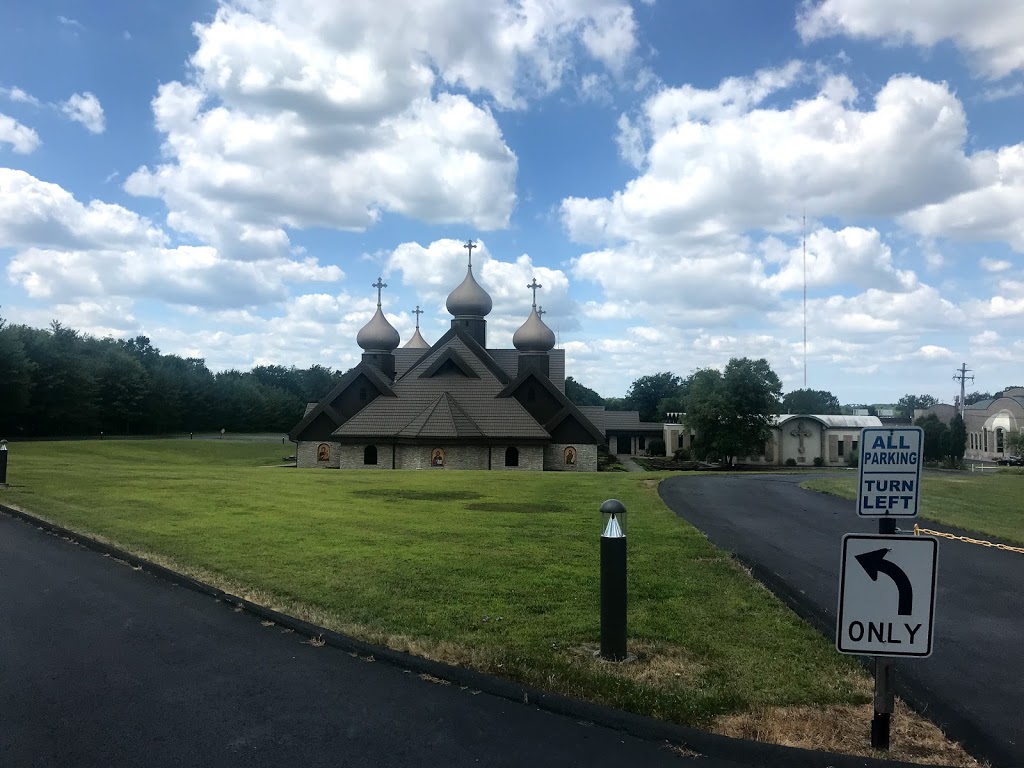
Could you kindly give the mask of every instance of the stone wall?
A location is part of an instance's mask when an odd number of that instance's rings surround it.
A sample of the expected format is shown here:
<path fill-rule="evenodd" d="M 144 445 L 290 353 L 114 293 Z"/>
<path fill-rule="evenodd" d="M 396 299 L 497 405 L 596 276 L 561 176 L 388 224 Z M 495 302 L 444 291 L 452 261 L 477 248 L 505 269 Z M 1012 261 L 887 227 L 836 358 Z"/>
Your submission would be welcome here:
<path fill-rule="evenodd" d="M 513 446 L 519 450 L 518 466 L 505 466 L 505 452 L 510 446 L 506 444 L 492 446 L 492 469 L 496 470 L 525 471 L 540 471 L 544 469 L 545 459 L 545 451 L 544 446 L 537 445 L 521 446 Z"/>
<path fill-rule="evenodd" d="M 296 448 L 296 460 L 298 468 L 338 468 L 340 451 L 341 446 L 337 443 L 317 441 L 299 441 Z M 320 444 L 326 444 L 329 448 L 330 455 L 328 461 L 318 461 L 319 448 Z"/>
<path fill-rule="evenodd" d="M 396 469 L 423 469 L 438 470 L 442 469 L 483 470 L 488 469 L 488 449 L 486 445 L 432 445 L 397 445 Z M 444 452 L 444 467 L 431 467 L 431 455 L 434 448 L 441 448 Z M 494 465 L 499 463 L 498 454 L 494 452 Z M 503 464 L 504 456 L 503 451 L 499 462 Z"/>
<path fill-rule="evenodd" d="M 391 469 L 392 463 L 391 445 L 387 443 L 368 443 L 366 444 L 347 444 L 339 447 L 339 466 L 343 469 Z M 374 445 L 377 449 L 377 464 L 365 464 L 365 450 L 368 445 Z"/>
<path fill-rule="evenodd" d="M 543 447 L 543 469 L 551 471 L 575 471 L 580 472 L 597 471 L 598 450 L 596 445 L 588 444 L 577 445 L 557 444 L 553 444 Z M 565 462 L 565 450 L 568 446 L 574 448 L 576 452 L 576 459 L 574 464 L 568 466 Z"/>

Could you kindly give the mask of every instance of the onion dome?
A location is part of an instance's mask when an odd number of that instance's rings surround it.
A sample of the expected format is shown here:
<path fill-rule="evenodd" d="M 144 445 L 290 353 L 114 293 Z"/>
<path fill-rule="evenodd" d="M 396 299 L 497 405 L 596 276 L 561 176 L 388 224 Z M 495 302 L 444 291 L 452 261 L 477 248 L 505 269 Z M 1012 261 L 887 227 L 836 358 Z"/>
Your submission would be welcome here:
<path fill-rule="evenodd" d="M 367 324 L 357 334 L 357 343 L 363 350 L 388 351 L 396 349 L 400 343 L 400 336 L 398 332 L 386 319 L 381 308 L 381 289 L 386 286 L 379 277 L 377 282 L 372 286 L 378 288 L 378 299 L 376 312 Z"/>
<path fill-rule="evenodd" d="M 548 352 L 555 346 L 556 340 L 555 334 L 542 320 L 538 314 L 536 307 L 534 307 L 525 323 L 516 331 L 513 337 L 513 344 L 518 351 L 525 352 Z"/>
<path fill-rule="evenodd" d="M 449 312 L 455 316 L 473 316 L 482 317 L 489 314 L 493 306 L 491 297 L 479 284 L 474 277 L 471 266 L 467 269 L 467 275 L 461 284 L 451 292 L 447 298 L 446 305 Z"/>
<path fill-rule="evenodd" d="M 448 311 L 455 316 L 466 316 L 483 317 L 490 313 L 493 305 L 491 297 L 477 282 L 472 272 L 472 249 L 479 247 L 471 240 L 462 246 L 468 249 L 469 255 L 467 275 L 461 284 L 448 295 L 446 303 Z"/>

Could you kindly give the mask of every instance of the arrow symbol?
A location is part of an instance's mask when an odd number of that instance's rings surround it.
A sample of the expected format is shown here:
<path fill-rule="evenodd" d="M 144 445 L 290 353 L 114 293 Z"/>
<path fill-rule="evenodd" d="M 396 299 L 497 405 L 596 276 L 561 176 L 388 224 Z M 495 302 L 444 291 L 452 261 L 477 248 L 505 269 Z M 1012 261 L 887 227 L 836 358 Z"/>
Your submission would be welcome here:
<path fill-rule="evenodd" d="M 877 581 L 880 573 L 884 573 L 891 578 L 898 590 L 898 615 L 912 615 L 913 597 L 913 589 L 909 577 L 898 565 L 885 559 L 886 554 L 892 550 L 884 548 L 854 556 L 858 561 L 872 581 Z"/>

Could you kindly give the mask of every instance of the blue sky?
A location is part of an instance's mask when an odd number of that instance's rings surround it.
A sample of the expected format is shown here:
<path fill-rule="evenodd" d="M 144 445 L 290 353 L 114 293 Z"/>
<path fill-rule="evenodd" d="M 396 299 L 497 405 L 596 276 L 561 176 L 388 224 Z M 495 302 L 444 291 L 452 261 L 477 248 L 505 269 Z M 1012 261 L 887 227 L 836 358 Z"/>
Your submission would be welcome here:
<path fill-rule="evenodd" d="M 635 377 L 668 369 L 681 375 L 740 356 L 767 357 L 789 390 L 803 386 L 803 231 L 807 237 L 807 384 L 850 402 L 890 402 L 911 391 L 951 400 L 955 368 L 966 361 L 983 391 L 1024 383 L 1024 40 L 1024 6 L 1016 2 L 841 0 L 789 3 L 644 0 L 356 0 L 334 4 L 303 0 L 82 3 L 42 0 L 6 10 L 0 41 L 0 317 L 43 328 L 52 318 L 98 336 L 147 334 L 162 351 L 201 357 L 215 370 L 261 364 L 351 366 L 359 359 L 354 337 L 376 304 L 371 282 L 384 275 L 386 313 L 406 341 L 419 303 L 424 337 L 433 342 L 449 326 L 443 300 L 465 273 L 465 238 L 479 240 L 474 270 L 495 301 L 488 328 L 491 346 L 506 346 L 530 310 L 529 279 L 543 283 L 538 299 L 567 354 L 569 374 L 607 396 L 622 395 Z"/>

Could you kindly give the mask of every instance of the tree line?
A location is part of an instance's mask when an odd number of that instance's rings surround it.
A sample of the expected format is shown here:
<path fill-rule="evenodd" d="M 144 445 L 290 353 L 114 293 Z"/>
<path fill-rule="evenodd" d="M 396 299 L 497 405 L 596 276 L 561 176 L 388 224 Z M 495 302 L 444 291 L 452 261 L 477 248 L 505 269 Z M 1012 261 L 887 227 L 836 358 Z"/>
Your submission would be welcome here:
<path fill-rule="evenodd" d="M 277 365 L 259 366 L 246 373 L 235 370 L 212 373 L 202 359 L 162 354 L 145 335 L 129 339 L 95 338 L 54 322 L 47 330 L 7 324 L 0 317 L 0 438 L 182 433 L 226 430 L 234 432 L 286 432 L 300 420 L 306 403 L 322 398 L 342 373 L 317 364 L 307 369 L 287 368 Z"/>

